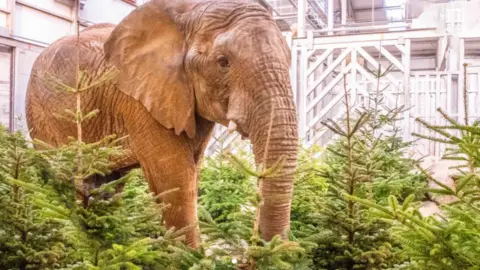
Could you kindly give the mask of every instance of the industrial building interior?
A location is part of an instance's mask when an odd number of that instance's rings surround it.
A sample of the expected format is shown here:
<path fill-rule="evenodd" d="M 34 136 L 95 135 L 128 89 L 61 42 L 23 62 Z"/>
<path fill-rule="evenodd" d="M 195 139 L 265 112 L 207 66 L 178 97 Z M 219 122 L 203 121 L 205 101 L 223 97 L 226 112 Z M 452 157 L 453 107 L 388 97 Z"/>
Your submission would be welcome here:
<path fill-rule="evenodd" d="M 346 76 L 353 94 L 359 102 L 368 99 L 379 84 L 386 88 L 391 101 L 399 99 L 401 103 L 413 108 L 402 125 L 406 136 L 420 128 L 414 122 L 415 117 L 441 121 L 435 118 L 435 108 L 442 107 L 455 116 L 463 110 L 458 95 L 464 72 L 468 74 L 468 87 L 472 102 L 478 99 L 480 55 L 480 23 L 477 15 L 480 11 L 480 1 L 417 0 L 248 0 L 262 5 L 270 11 L 291 49 L 291 81 L 297 105 L 301 137 L 307 143 L 328 143 L 331 134 L 321 131 L 321 120 L 342 117 L 340 94 L 344 90 L 341 81 Z M 12 130 L 25 130 L 25 95 L 32 65 L 41 51 L 54 41 L 66 35 L 75 33 L 78 23 L 81 29 L 93 24 L 106 22 L 117 24 L 134 9 L 149 1 L 143 0 L 14 0 L 1 0 L 0 5 L 0 42 L 3 46 L 0 62 L 5 77 L 0 92 L 0 121 Z M 239 140 L 238 134 L 227 134 L 226 128 L 217 125 L 215 137 L 228 145 Z M 390 74 L 377 83 L 368 73 L 380 66 L 384 69 L 391 67 Z M 439 156 L 442 151 L 432 144 L 421 151 Z M 220 144 L 216 140 L 212 140 L 206 153 L 214 153 Z M 475 108 L 471 108 L 470 117 L 480 116 Z M 468 71 L 462 68 L 468 62 Z M 98 12 L 106 9 L 110 12 Z"/>

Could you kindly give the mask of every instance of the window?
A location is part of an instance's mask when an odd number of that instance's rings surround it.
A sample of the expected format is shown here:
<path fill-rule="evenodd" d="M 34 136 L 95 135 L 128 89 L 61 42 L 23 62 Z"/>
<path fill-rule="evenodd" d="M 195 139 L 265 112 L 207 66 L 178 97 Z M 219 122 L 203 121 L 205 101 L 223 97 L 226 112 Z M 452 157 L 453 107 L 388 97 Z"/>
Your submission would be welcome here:
<path fill-rule="evenodd" d="M 404 0 L 384 0 L 384 8 L 386 11 L 386 15 L 388 20 L 393 21 L 400 21 L 404 19 L 406 19 L 405 16 L 405 5 L 406 1 Z"/>

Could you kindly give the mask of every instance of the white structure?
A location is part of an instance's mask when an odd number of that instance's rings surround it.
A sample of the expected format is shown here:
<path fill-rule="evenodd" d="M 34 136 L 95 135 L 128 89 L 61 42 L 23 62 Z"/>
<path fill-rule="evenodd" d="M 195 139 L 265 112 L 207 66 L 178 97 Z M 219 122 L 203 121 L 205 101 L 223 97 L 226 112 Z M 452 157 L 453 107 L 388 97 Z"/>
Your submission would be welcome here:
<path fill-rule="evenodd" d="M 376 92 L 377 80 L 367 71 L 391 66 L 394 70 L 379 82 L 381 89 L 386 88 L 386 99 L 392 104 L 403 104 L 413 109 L 405 113 L 402 127 L 406 138 L 410 138 L 411 132 L 424 132 L 414 121 L 414 117 L 421 117 L 431 122 L 443 124 L 434 109 L 440 107 L 455 117 L 463 112 L 464 108 L 460 93 L 463 88 L 463 63 L 469 63 L 468 74 L 470 110 L 469 114 L 472 119 L 480 116 L 480 89 L 480 69 L 475 68 L 480 65 L 480 20 L 477 15 L 480 11 L 480 0 L 463 1 L 433 0 L 249 0 L 259 2 L 269 8 L 292 49 L 291 79 L 299 114 L 300 134 L 307 144 L 316 143 L 326 144 L 331 136 L 319 123 L 328 118 L 341 118 L 344 112 L 341 101 L 343 93 L 343 78 L 347 79 L 347 88 L 356 105 L 360 105 Z M 24 128 L 24 122 L 15 119 L 24 115 L 25 93 L 33 61 L 48 44 L 67 34 L 72 34 L 90 24 L 106 22 L 117 23 L 138 5 L 149 0 L 0 0 L 0 123 L 7 125 L 11 130 Z M 423 154 L 439 155 L 442 149 L 432 143 L 424 143 L 419 149 Z M 224 129 L 218 127 L 215 136 L 228 144 L 239 137 L 234 134 L 226 136 Z M 208 153 L 213 153 L 218 144 L 213 140 L 208 148 Z"/>

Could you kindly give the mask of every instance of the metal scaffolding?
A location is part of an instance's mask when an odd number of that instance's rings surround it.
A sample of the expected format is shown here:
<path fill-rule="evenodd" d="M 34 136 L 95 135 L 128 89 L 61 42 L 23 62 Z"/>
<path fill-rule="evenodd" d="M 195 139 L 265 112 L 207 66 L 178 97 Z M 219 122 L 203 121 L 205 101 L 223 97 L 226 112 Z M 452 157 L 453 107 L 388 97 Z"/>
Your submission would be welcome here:
<path fill-rule="evenodd" d="M 420 2 L 430 0 L 325 0 L 262 0 L 269 6 L 278 24 L 283 31 L 289 31 L 295 24 L 299 37 L 305 37 L 307 30 L 320 30 L 324 33 L 331 35 L 339 31 L 334 31 L 335 28 L 344 28 L 373 26 L 384 25 L 396 22 L 407 22 L 419 14 L 409 11 L 413 8 L 416 8 Z"/>

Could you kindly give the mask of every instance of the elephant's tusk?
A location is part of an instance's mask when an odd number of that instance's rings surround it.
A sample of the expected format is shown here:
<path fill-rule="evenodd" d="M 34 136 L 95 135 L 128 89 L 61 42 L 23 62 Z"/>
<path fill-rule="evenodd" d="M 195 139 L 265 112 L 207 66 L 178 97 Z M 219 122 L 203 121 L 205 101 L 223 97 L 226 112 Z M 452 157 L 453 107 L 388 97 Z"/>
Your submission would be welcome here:
<path fill-rule="evenodd" d="M 237 127 L 237 125 L 234 121 L 230 121 L 228 127 L 227 132 L 228 130 L 229 135 L 230 134 L 235 131 L 236 131 Z"/>

